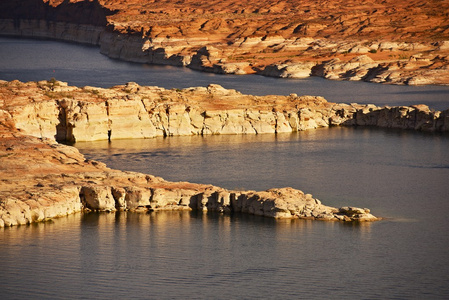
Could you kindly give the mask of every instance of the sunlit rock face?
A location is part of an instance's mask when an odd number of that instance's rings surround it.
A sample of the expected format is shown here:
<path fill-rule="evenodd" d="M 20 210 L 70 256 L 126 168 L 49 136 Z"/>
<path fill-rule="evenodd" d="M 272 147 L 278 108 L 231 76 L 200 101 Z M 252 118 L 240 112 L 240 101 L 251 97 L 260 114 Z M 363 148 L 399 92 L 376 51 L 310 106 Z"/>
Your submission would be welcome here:
<path fill-rule="evenodd" d="M 339 209 L 326 206 L 312 196 L 291 188 L 273 189 L 264 192 L 227 190 L 216 186 L 194 184 L 186 182 L 168 182 L 160 178 L 144 174 L 111 170 L 101 163 L 87 160 L 75 148 L 57 143 L 128 138 L 150 138 L 160 136 L 224 134 L 271 134 L 279 132 L 292 132 L 330 126 L 371 126 L 428 131 L 449 131 L 449 113 L 432 110 L 424 105 L 389 107 L 378 107 L 374 105 L 343 104 L 331 103 L 320 97 L 291 95 L 287 96 L 257 96 L 247 95 L 215 85 L 180 90 L 141 86 L 133 82 L 107 89 L 92 87 L 77 88 L 56 80 L 44 81 L 23 83 L 18 81 L 0 82 L 2 110 L 0 110 L 0 226 L 9 226 L 41 221 L 85 210 L 106 211 L 126 210 L 145 211 L 172 210 L 191 210 L 216 211 L 224 213 L 235 211 L 276 218 L 299 218 L 341 221 L 370 221 L 377 220 L 368 209 L 348 206 Z"/>
<path fill-rule="evenodd" d="M 133 83 L 108 89 L 90 87 L 76 88 L 55 80 L 23 83 L 16 81 L 0 83 L 2 109 L 0 115 L 0 227 L 27 224 L 46 220 L 86 210 L 103 211 L 130 210 L 137 211 L 188 210 L 216 211 L 221 213 L 240 212 L 275 218 L 298 218 L 335 221 L 378 221 L 367 209 L 349 207 L 339 209 L 323 205 L 321 201 L 292 188 L 272 189 L 263 192 L 226 190 L 220 187 L 182 182 L 169 182 L 151 175 L 109 169 L 103 163 L 87 160 L 73 147 L 56 143 L 60 141 L 91 140 L 201 134 L 255 134 L 296 131 L 329 125 L 328 116 L 337 114 L 340 122 L 352 119 L 357 112 L 356 106 L 331 104 L 319 97 L 277 96 L 258 97 L 246 95 L 214 85 L 204 88 L 190 88 L 183 90 L 167 90 L 155 87 L 143 87 Z M 391 114 L 397 119 L 404 115 L 403 109 Z M 423 119 L 425 124 L 427 114 L 423 113 Z M 280 111 L 280 106 L 290 110 Z"/>
<path fill-rule="evenodd" d="M 108 89 L 87 86 L 82 88 L 68 86 L 61 81 L 47 81 L 23 83 L 16 81 L 3 83 L 4 102 L 9 104 L 8 110 L 17 127 L 31 135 L 53 139 L 62 142 L 105 140 L 132 138 L 151 138 L 161 136 L 234 134 L 263 134 L 299 131 L 332 126 L 371 126 L 429 131 L 448 131 L 448 111 L 435 111 L 424 105 L 389 107 L 380 107 L 370 104 L 363 105 L 357 104 L 331 103 L 320 97 L 291 95 L 287 96 L 257 96 L 247 95 L 215 85 L 180 90 L 176 89 L 168 90 L 157 87 L 141 86 L 135 83 L 129 83 Z"/>

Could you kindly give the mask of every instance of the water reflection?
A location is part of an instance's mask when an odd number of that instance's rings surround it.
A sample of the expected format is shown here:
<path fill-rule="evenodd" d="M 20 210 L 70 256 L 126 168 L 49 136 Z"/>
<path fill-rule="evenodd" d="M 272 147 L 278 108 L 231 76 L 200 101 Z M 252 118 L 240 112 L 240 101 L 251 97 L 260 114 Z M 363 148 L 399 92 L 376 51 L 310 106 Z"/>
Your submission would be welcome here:
<path fill-rule="evenodd" d="M 331 128 L 301 132 L 293 134 L 229 136 L 193 136 L 120 141 L 77 143 L 76 145 L 87 157 L 105 162 L 109 167 L 152 174 L 174 181 L 186 181 L 215 185 L 231 189 L 245 189 L 264 190 L 269 188 L 290 186 L 312 194 L 327 204 L 338 207 L 348 205 L 368 207 L 383 217 L 410 218 L 422 217 L 436 219 L 432 214 L 424 214 L 418 203 L 423 196 L 436 206 L 444 198 L 448 188 L 444 181 L 448 176 L 449 154 L 447 150 L 449 146 L 447 135 L 365 128 Z"/>
<path fill-rule="evenodd" d="M 1 252 L 0 257 L 0 287 L 6 299 L 14 297 L 27 298 L 32 294 L 36 297 L 59 298 L 62 294 L 77 298 L 88 295 L 143 298 L 150 294 L 158 298 L 179 297 L 188 293 L 201 293 L 206 297 L 217 296 L 216 289 L 224 290 L 222 297 L 233 297 L 245 290 L 262 297 L 273 292 L 271 283 L 276 282 L 277 294 L 287 298 L 299 293 L 312 298 L 321 296 L 331 289 L 335 295 L 346 295 L 349 282 L 361 286 L 364 294 L 386 296 L 384 292 L 392 288 L 387 283 L 400 278 L 392 266 L 399 266 L 404 270 L 410 269 L 407 264 L 415 265 L 413 257 L 396 257 L 396 262 L 390 259 L 405 246 L 393 243 L 397 233 L 410 226 L 391 226 L 390 222 L 351 224 L 336 222 L 322 222 L 306 220 L 279 220 L 244 214 L 221 215 L 216 213 L 190 212 L 178 212 L 136 213 L 128 212 L 79 214 L 58 219 L 52 222 L 3 229 L 0 233 Z M 405 295 L 418 295 L 423 286 L 412 279 L 413 289 L 404 280 L 392 290 Z M 334 276 L 336 272 L 329 272 L 329 268 L 338 270 L 339 276 Z M 377 288 L 372 288 L 369 283 L 376 280 Z M 351 291 L 354 298 L 362 295 L 355 291 Z M 443 263 L 443 258 L 433 251 L 435 256 Z M 388 269 L 390 277 L 383 276 Z M 435 267 L 434 271 L 441 275 L 439 269 Z M 230 284 L 234 289 L 226 289 Z M 434 277 L 434 283 L 440 282 Z"/>

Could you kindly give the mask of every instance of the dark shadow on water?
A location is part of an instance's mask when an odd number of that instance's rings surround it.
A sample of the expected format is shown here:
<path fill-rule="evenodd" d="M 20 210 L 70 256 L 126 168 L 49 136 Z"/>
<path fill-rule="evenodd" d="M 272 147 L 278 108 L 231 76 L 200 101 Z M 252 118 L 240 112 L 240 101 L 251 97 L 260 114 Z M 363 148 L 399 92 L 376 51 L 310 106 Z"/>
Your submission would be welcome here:
<path fill-rule="evenodd" d="M 387 95 L 406 94 L 420 94 L 424 95 L 433 94 L 445 94 L 449 96 L 449 91 L 447 90 L 442 89 L 438 90 L 430 90 L 420 91 L 418 90 L 406 91 L 387 92 L 383 93 Z"/>

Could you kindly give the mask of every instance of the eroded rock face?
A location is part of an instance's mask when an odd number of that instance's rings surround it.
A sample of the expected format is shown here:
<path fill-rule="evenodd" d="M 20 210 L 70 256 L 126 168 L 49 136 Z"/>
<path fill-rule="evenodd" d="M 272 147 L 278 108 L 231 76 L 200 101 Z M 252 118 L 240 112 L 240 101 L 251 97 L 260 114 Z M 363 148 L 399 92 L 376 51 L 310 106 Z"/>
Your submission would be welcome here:
<path fill-rule="evenodd" d="M 300 78 L 315 76 L 339 80 L 359 80 L 380 83 L 418 85 L 427 84 L 449 84 L 449 37 L 447 12 L 449 4 L 443 1 L 414 1 L 376 0 L 362 3 L 356 0 L 339 0 L 327 1 L 325 5 L 320 2 L 309 0 L 272 0 L 252 2 L 183 0 L 179 1 L 151 1 L 129 0 L 124 1 L 84 0 L 55 1 L 39 0 L 29 0 L 18 2 L 14 0 L 5 0 L 0 3 L 0 34 L 52 38 L 100 45 L 102 53 L 111 57 L 135 62 L 184 66 L 197 70 L 226 74 L 257 74 L 286 78 Z"/>
<path fill-rule="evenodd" d="M 343 104 L 330 103 L 321 97 L 291 95 L 287 96 L 258 96 L 244 95 L 234 90 L 228 90 L 218 85 L 180 90 L 166 90 L 162 88 L 141 86 L 132 83 L 107 89 L 91 87 L 77 88 L 58 81 L 53 82 L 23 83 L 15 81 L 1 83 L 2 98 L 17 127 L 31 135 L 69 142 L 132 138 L 151 138 L 161 136 L 234 134 L 256 134 L 292 132 L 332 126 L 371 126 L 429 131 L 448 131 L 448 111 L 434 111 L 424 105 L 393 107 L 378 107 L 373 105 Z"/>
<path fill-rule="evenodd" d="M 273 189 L 261 192 L 227 190 L 219 187 L 181 182 L 168 182 L 160 178 L 144 174 L 111 170 L 101 163 L 87 160 L 73 147 L 58 144 L 56 140 L 63 141 L 129 138 L 146 138 L 158 136 L 224 134 L 252 134 L 288 132 L 331 126 L 372 126 L 430 131 L 449 131 L 449 111 L 434 111 L 423 105 L 388 107 L 378 107 L 374 105 L 342 104 L 330 103 L 320 97 L 290 95 L 286 96 L 258 96 L 244 95 L 234 90 L 228 90 L 218 85 L 177 90 L 167 90 L 156 87 L 145 87 L 132 83 L 108 89 L 91 87 L 77 88 L 55 80 L 23 83 L 16 81 L 0 83 L 1 98 L 0 126 L 0 227 L 31 223 L 86 210 L 107 211 L 124 210 L 147 211 L 170 210 L 196 210 L 226 212 L 240 212 L 276 218 L 296 218 L 343 221 L 372 221 L 377 219 L 366 208 L 346 207 L 338 209 L 324 205 L 312 196 L 291 188 Z"/>
<path fill-rule="evenodd" d="M 46 220 L 86 210 L 105 211 L 127 210 L 140 211 L 179 210 L 197 210 L 227 213 L 235 211 L 276 218 L 301 218 L 321 220 L 346 221 L 372 221 L 379 220 L 364 209 L 339 209 L 323 205 L 320 200 L 293 188 L 273 189 L 264 192 L 227 190 L 216 186 L 195 184 L 184 182 L 169 182 L 158 177 L 132 172 L 125 172 L 109 169 L 102 163 L 87 160 L 78 152 L 76 148 L 56 143 L 54 139 L 27 135 L 26 129 L 17 129 L 14 122 L 14 116 L 8 111 L 0 110 L 0 227 L 27 224 Z M 6 107 L 13 112 L 15 106 L 10 103 Z M 215 86 L 222 93 L 228 92 Z M 36 133 L 31 125 L 31 133 Z"/>

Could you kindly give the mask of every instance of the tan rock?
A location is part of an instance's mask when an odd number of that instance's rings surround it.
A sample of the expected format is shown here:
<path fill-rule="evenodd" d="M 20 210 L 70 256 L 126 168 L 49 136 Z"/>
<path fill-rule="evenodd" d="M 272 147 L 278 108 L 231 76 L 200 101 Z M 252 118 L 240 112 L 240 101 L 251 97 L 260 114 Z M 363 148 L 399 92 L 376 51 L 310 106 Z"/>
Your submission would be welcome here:
<path fill-rule="evenodd" d="M 90 185 L 88 186 L 83 186 L 80 191 L 81 199 L 86 208 L 94 210 L 105 211 L 116 211 L 116 203 L 110 188 L 98 185 Z"/>
<path fill-rule="evenodd" d="M 198 193 L 194 190 L 175 189 L 157 188 L 152 189 L 151 205 L 151 209 L 156 210 L 164 210 L 191 209 L 191 198 Z"/>
<path fill-rule="evenodd" d="M 182 90 L 169 90 L 153 87 L 144 87 L 131 83 L 105 90 L 93 88 L 82 89 L 61 85 L 73 93 L 74 98 L 53 99 L 61 93 L 49 90 L 48 82 L 37 83 L 1 82 L 1 101 L 9 104 L 0 113 L 0 173 L 2 180 L 0 187 L 0 226 L 25 224 L 65 215 L 87 209 L 109 211 L 117 209 L 142 211 L 172 209 L 195 209 L 225 212 L 238 211 L 276 218 L 307 218 L 321 220 L 365 221 L 376 220 L 368 210 L 350 207 L 339 210 L 322 204 L 319 200 L 294 189 L 275 189 L 262 192 L 246 191 L 231 191 L 212 186 L 167 182 L 160 178 L 143 174 L 111 170 L 101 163 L 86 160 L 75 148 L 58 144 L 52 139 L 41 137 L 41 131 L 35 131 L 36 126 L 27 126 L 23 120 L 30 120 L 30 124 L 44 124 L 40 112 L 47 107 L 56 107 L 58 121 L 79 128 L 95 131 L 93 126 L 106 123 L 112 131 L 111 137 L 115 139 L 114 132 L 122 128 L 143 130 L 148 126 L 166 134 L 225 134 L 290 132 L 334 125 L 365 125 L 431 131 L 449 131 L 448 111 L 437 112 L 424 105 L 392 107 L 379 107 L 372 105 L 344 104 L 329 103 L 319 97 L 290 95 L 286 96 L 249 96 L 215 85 L 204 88 L 193 88 Z M 78 135 L 86 138 L 83 132 L 72 130 L 73 138 L 78 140 Z M 16 117 L 23 128 L 19 132 L 14 122 Z M 36 138 L 27 134 L 27 127 Z M 91 133 L 88 138 L 97 136 Z"/>
<path fill-rule="evenodd" d="M 240 63 L 234 62 L 230 62 L 232 63 L 226 62 L 228 63 L 222 63 L 214 64 L 213 69 L 214 73 L 223 74 L 228 74 L 243 75 L 248 74 L 248 70 L 251 68 L 249 62 L 238 62 Z"/>
<path fill-rule="evenodd" d="M 373 221 L 378 219 L 371 214 L 370 215 L 370 210 L 365 208 L 349 207 L 342 207 L 341 209 L 340 207 L 338 214 L 340 219 L 344 221 L 356 221 L 360 222 Z M 341 219 L 341 216 L 343 216 L 343 219 Z"/>
<path fill-rule="evenodd" d="M 108 113 L 106 117 L 107 125 L 105 134 L 106 133 L 110 132 L 110 138 L 113 139 L 138 138 L 149 138 L 162 135 L 161 133 L 158 133 L 157 129 L 153 124 L 148 113 L 140 99 L 131 100 L 117 99 L 106 101 Z"/>
<path fill-rule="evenodd" d="M 264 68 L 259 74 L 266 76 L 274 77 L 287 78 L 305 78 L 309 77 L 312 73 L 312 68 L 317 64 L 312 62 L 306 62 L 302 63 L 289 63 L 269 65 Z"/>
<path fill-rule="evenodd" d="M 126 205 L 126 209 L 130 209 L 131 210 L 136 209 L 139 207 L 151 207 L 150 198 L 151 200 L 152 194 L 151 190 L 135 187 L 126 187 L 125 190 L 126 190 L 125 201 Z"/>
<path fill-rule="evenodd" d="M 17 128 L 35 136 L 50 138 L 54 139 L 57 135 L 57 127 L 59 124 L 59 117 L 58 119 L 59 111 L 58 104 L 54 101 L 47 101 L 45 102 L 31 103 L 24 106 L 17 110 L 10 111 L 10 113 L 14 118 Z"/>
<path fill-rule="evenodd" d="M 232 110 L 227 110 L 226 112 L 227 114 L 224 120 L 223 124 L 219 133 L 222 134 L 255 134 L 257 133 L 255 129 L 251 123 L 246 117 L 246 110 L 242 109 L 234 109 Z"/>

